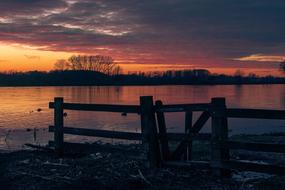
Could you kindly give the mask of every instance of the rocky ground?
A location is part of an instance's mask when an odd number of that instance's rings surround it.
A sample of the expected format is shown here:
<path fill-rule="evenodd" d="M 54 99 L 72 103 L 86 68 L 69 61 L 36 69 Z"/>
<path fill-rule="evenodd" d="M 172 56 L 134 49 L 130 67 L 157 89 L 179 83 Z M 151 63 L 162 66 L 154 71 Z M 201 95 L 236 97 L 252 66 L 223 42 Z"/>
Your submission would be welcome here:
<path fill-rule="evenodd" d="M 201 170 L 177 168 L 163 168 L 151 170 L 146 167 L 145 161 L 141 156 L 141 150 L 139 145 L 112 145 L 104 144 L 101 150 L 82 151 L 84 150 L 68 152 L 61 158 L 57 157 L 54 152 L 48 149 L 41 149 L 25 150 L 0 154 L 0 178 L 1 190 L 54 190 L 59 189 L 63 190 L 90 189 L 120 189 L 124 190 L 133 189 L 168 189 L 175 190 L 186 189 L 237 190 L 250 189 L 254 190 L 261 189 L 285 189 L 285 177 L 254 174 L 254 176 L 248 173 L 239 173 L 235 172 L 232 178 L 228 179 L 220 179 L 211 175 L 210 171 L 206 170 Z M 102 150 L 110 150 L 110 146 L 119 148 L 119 151 L 106 152 Z"/>

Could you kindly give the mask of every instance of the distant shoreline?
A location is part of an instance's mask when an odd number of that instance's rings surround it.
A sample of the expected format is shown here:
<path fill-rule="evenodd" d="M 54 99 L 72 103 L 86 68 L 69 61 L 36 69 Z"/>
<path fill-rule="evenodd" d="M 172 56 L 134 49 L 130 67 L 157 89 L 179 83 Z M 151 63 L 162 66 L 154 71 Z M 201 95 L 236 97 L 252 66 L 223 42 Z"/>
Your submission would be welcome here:
<path fill-rule="evenodd" d="M 281 82 L 283 83 L 195 83 L 183 84 L 179 83 L 175 84 L 174 83 L 156 84 L 77 84 L 59 85 L 52 85 L 46 84 L 40 85 L 35 84 L 19 85 L 1 85 L 0 83 L 0 88 L 9 87 L 77 87 L 97 87 L 95 86 L 102 87 L 100 86 L 104 87 L 104 86 L 108 87 L 115 86 L 113 87 L 130 86 L 215 86 L 219 85 L 223 86 L 236 85 L 278 85 L 285 84 L 285 82 Z"/>
<path fill-rule="evenodd" d="M 183 71 L 172 74 L 166 73 L 159 75 L 134 74 L 106 75 L 106 74 L 94 71 L 57 71 L 43 72 L 35 71 L 23 73 L 0 73 L 0 87 L 17 87 L 40 86 L 150 86 L 173 85 L 244 85 L 254 85 L 277 84 L 285 84 L 285 77 L 278 77 L 268 76 L 262 77 L 253 75 L 245 76 L 236 75 L 236 76 L 210 74 L 210 73 L 203 70 L 195 70 L 191 71 Z"/>

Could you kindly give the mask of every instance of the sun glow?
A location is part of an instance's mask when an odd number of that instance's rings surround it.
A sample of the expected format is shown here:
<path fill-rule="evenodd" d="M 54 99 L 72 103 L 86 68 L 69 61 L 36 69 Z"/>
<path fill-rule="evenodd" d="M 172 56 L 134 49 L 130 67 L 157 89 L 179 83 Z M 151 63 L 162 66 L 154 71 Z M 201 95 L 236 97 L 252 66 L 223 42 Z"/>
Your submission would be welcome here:
<path fill-rule="evenodd" d="M 46 51 L 38 50 L 32 47 L 27 47 L 16 45 L 7 45 L 1 44 L 0 47 L 0 71 L 8 71 L 12 70 L 17 71 L 43 70 L 51 70 L 56 60 L 60 59 L 64 59 L 68 58 L 71 54 L 72 53 Z"/>
<path fill-rule="evenodd" d="M 35 70 L 42 71 L 51 71 L 54 67 L 54 63 L 59 59 L 68 59 L 71 55 L 78 54 L 83 54 L 79 52 L 70 52 L 50 51 L 40 50 L 45 48 L 43 47 L 37 47 L 25 45 L 15 44 L 3 44 L 3 42 L 0 46 L 0 72 L 7 71 L 31 71 Z M 207 69 L 212 73 L 225 74 L 232 75 L 238 70 L 242 71 L 246 75 L 250 73 L 254 73 L 261 76 L 270 75 L 278 76 L 282 76 L 282 73 L 278 69 L 274 68 L 240 68 L 232 67 L 228 68 L 224 67 L 206 67 L 201 63 L 192 64 L 171 63 L 156 63 L 149 64 L 137 63 L 135 58 L 131 59 L 131 57 L 126 58 L 119 55 L 115 55 L 111 55 L 118 64 L 122 69 L 125 74 L 129 73 L 144 72 L 175 70 Z M 109 55 L 110 48 L 101 46 L 97 48 L 93 54 L 99 54 L 102 50 L 104 55 Z"/>

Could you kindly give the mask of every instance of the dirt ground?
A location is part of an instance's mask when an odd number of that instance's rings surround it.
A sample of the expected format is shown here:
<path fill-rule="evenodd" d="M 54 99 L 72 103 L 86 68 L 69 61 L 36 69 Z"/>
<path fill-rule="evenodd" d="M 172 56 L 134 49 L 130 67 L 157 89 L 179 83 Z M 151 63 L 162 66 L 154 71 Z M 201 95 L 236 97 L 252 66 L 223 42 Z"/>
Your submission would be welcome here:
<path fill-rule="evenodd" d="M 145 160 L 141 159 L 140 148 L 138 145 L 118 145 L 121 151 L 110 151 L 113 153 L 104 152 L 99 150 L 87 151 L 75 151 L 66 154 L 61 158 L 57 157 L 51 150 L 25 150 L 0 154 L 0 178 L 1 190 L 72 190 L 83 189 L 87 190 L 92 189 L 120 189 L 124 190 L 133 189 L 169 189 L 173 190 L 188 189 L 234 190 L 253 189 L 251 190 L 264 189 L 285 189 L 285 177 L 277 176 L 271 176 L 265 175 L 249 179 L 247 175 L 241 175 L 235 172 L 233 177 L 229 179 L 220 179 L 211 175 L 210 171 L 206 170 L 202 170 L 174 168 L 163 168 L 152 170 L 148 169 Z M 104 149 L 109 149 L 109 147 L 114 145 L 102 145 Z"/>

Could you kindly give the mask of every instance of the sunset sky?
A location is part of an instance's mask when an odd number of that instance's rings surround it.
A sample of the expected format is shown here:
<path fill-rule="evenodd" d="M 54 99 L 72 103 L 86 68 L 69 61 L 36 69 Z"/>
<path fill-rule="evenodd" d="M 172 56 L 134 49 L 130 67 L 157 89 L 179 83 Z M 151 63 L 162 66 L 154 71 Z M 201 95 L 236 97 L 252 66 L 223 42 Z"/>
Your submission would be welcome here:
<path fill-rule="evenodd" d="M 279 75 L 278 64 L 285 59 L 285 0 L 279 0 L 147 0 L 4 0 L 0 0 L 0 71 L 15 70 L 19 71 L 36 70 L 51 70 L 55 61 L 59 59 L 65 59 L 74 54 L 99 54 L 112 56 L 116 62 L 122 66 L 124 71 L 139 71 L 205 68 L 213 72 L 233 74 L 238 68 L 246 73 L 254 72 L 260 75 Z"/>

